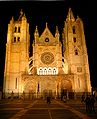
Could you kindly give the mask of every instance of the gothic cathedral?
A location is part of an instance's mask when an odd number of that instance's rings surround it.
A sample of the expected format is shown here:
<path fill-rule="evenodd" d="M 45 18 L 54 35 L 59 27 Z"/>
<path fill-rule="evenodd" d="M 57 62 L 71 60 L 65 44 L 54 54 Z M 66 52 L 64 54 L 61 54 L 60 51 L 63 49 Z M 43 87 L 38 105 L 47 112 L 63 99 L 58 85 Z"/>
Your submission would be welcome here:
<path fill-rule="evenodd" d="M 5 68 L 4 74 L 4 78 L 3 93 L 4 91 L 6 97 L 8 97 L 11 93 L 13 91 L 15 95 L 21 95 L 24 91 L 27 97 L 27 94 L 32 93 L 34 97 L 43 97 L 49 94 L 53 96 L 54 97 L 60 97 L 63 92 L 68 98 L 73 98 L 74 94 L 79 95 L 83 93 L 83 92 L 90 93 L 91 91 L 91 87 L 90 76 L 88 58 L 87 50 L 85 41 L 85 37 L 83 23 L 82 21 L 78 16 L 75 20 L 75 18 L 70 7 L 69 9 L 66 20 L 65 20 L 62 34 L 62 38 L 60 40 L 60 35 L 58 29 L 58 27 L 56 27 L 55 36 L 53 36 L 48 27 L 48 26 L 47 22 L 43 33 L 39 36 L 38 26 L 37 28 L 37 25 L 34 33 L 34 37 L 32 45 L 32 54 L 33 55 L 29 56 L 30 43 L 29 24 L 25 15 L 21 10 L 20 15 L 17 21 L 15 21 L 13 17 L 8 25 L 7 41 L 6 46 Z"/>

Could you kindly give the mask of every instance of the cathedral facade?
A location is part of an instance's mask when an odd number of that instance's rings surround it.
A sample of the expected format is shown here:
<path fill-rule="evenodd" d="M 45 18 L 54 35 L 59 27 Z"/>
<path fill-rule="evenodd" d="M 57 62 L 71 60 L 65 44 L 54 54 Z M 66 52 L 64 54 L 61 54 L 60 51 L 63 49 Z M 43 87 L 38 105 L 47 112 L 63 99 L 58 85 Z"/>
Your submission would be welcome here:
<path fill-rule="evenodd" d="M 73 94 L 79 95 L 83 93 L 83 92 L 90 93 L 91 91 L 91 87 L 90 76 L 88 58 L 87 50 L 85 41 L 85 37 L 83 24 L 82 20 L 78 17 L 77 16 L 76 20 L 72 12 L 71 7 L 68 12 L 66 20 L 64 22 L 64 26 L 62 34 L 62 39 L 60 39 L 60 35 L 58 29 L 58 27 L 56 27 L 55 36 L 53 36 L 48 27 L 48 26 L 47 22 L 43 33 L 39 36 L 38 26 L 37 28 L 37 25 L 34 33 L 34 37 L 32 45 L 32 56 L 29 56 L 30 43 L 29 24 L 25 15 L 21 10 L 20 15 L 17 21 L 15 21 L 13 17 L 8 25 L 7 41 L 6 46 L 5 68 L 4 75 L 4 79 L 3 92 L 4 92 L 6 97 L 7 97 L 13 92 L 17 95 L 23 95 L 21 94 L 25 92 L 25 94 L 31 93 L 35 97 L 43 97 L 49 94 L 55 97 L 59 97 L 64 93 L 68 98 L 72 98 Z"/>

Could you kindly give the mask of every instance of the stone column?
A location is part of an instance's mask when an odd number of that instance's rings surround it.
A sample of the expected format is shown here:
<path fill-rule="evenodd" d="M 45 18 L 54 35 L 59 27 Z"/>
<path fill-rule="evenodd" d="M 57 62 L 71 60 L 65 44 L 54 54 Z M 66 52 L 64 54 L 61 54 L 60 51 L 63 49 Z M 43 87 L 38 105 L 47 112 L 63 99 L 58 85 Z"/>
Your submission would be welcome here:
<path fill-rule="evenodd" d="M 76 93 L 74 89 L 74 99 L 76 99 Z"/>
<path fill-rule="evenodd" d="M 61 82 L 59 82 L 59 96 L 61 96 Z"/>
<path fill-rule="evenodd" d="M 56 81 L 56 96 L 57 96 L 58 90 L 58 86 L 57 85 L 58 85 Z"/>
<path fill-rule="evenodd" d="M 36 83 L 36 93 L 35 91 L 36 95 L 35 93 L 37 99 L 37 81 Z"/>
<path fill-rule="evenodd" d="M 67 100 L 69 100 L 69 93 L 67 89 Z"/>

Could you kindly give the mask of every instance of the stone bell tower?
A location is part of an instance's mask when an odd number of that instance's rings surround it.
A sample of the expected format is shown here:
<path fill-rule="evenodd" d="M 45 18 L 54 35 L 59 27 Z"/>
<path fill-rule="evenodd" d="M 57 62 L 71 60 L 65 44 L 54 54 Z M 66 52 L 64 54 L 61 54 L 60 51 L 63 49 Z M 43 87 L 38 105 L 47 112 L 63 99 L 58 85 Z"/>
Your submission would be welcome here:
<path fill-rule="evenodd" d="M 29 39 L 30 41 L 29 28 L 29 23 L 28 25 L 27 20 L 25 15 L 22 11 L 21 9 L 20 15 L 17 21 L 16 22 L 12 16 L 12 20 L 11 18 L 10 23 L 8 25 L 7 39 L 6 48 L 5 66 L 4 79 L 4 85 L 3 89 L 5 94 L 6 95 L 11 92 L 13 91 L 15 93 L 21 92 L 22 88 L 21 82 L 21 78 L 22 74 L 26 73 L 27 69 L 28 71 L 29 66 L 28 62 L 29 58 L 29 47 L 30 43 Z"/>
<path fill-rule="evenodd" d="M 75 19 L 72 11 L 70 7 L 68 14 L 65 22 L 64 23 L 63 36 L 62 34 L 63 38 L 63 50 L 64 58 L 66 58 L 68 63 L 68 73 L 70 74 L 74 74 L 73 90 L 76 92 L 91 92 L 90 77 L 89 67 L 87 51 L 85 40 L 85 38 L 83 24 L 82 20 L 78 17 L 76 18 L 78 19 Z"/>

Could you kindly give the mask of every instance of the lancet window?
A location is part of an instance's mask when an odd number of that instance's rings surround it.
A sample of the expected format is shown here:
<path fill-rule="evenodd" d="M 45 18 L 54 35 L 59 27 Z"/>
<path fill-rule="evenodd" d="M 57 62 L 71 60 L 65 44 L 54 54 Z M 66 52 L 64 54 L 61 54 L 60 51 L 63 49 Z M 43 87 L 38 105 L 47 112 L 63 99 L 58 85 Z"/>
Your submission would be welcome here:
<path fill-rule="evenodd" d="M 73 26 L 72 31 L 73 29 L 73 34 L 75 34 L 76 33 L 75 28 L 75 26 Z"/>
<path fill-rule="evenodd" d="M 20 25 L 19 27 L 15 26 L 14 31 L 16 33 L 20 33 Z"/>
<path fill-rule="evenodd" d="M 55 68 L 48 67 L 50 68 L 45 68 L 47 67 L 43 68 L 42 67 L 38 69 L 37 72 L 38 75 L 57 75 L 58 73 L 57 68 L 53 67 Z"/>

